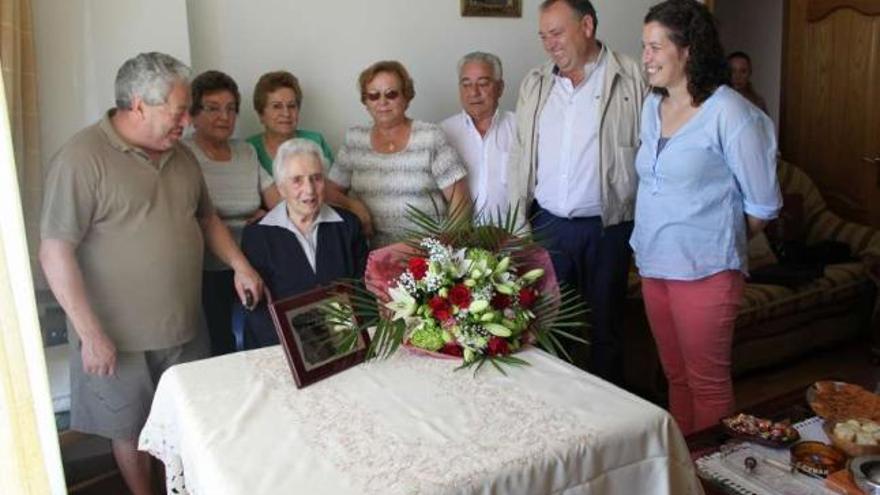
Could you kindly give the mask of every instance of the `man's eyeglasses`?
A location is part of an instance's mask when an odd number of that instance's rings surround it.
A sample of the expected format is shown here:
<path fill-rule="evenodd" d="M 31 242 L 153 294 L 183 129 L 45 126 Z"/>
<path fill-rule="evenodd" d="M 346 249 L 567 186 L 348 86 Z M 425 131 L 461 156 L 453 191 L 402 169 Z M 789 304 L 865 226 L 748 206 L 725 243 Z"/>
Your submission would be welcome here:
<path fill-rule="evenodd" d="M 384 96 L 386 100 L 392 101 L 397 99 L 401 94 L 399 90 L 392 89 L 384 91 Z M 379 100 L 383 95 L 383 93 L 377 91 L 375 92 L 369 92 L 365 94 L 366 99 L 374 102 Z"/>

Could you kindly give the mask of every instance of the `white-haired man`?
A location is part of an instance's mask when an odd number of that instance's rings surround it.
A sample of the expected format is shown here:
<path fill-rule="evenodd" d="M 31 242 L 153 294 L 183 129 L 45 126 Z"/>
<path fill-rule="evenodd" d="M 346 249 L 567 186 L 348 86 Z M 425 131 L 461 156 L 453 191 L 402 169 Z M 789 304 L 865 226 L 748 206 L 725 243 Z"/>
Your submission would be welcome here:
<path fill-rule="evenodd" d="M 71 348 L 71 429 L 109 438 L 119 469 L 130 490 L 136 495 L 152 493 L 150 456 L 137 450 L 137 437 L 146 419 L 160 374 L 171 365 L 207 356 L 206 336 L 200 329 L 200 286 L 204 244 L 235 270 L 236 289 L 244 302 L 248 291 L 258 298 L 262 292 L 262 282 L 214 211 L 196 158 L 178 141 L 189 120 L 189 68 L 169 55 L 154 52 L 140 54 L 121 65 L 115 81 L 116 105 L 96 124 L 79 132 L 64 145 L 52 161 L 47 178 L 41 228 L 40 259 L 51 288 L 67 315 Z"/>
<path fill-rule="evenodd" d="M 503 94 L 504 86 L 501 60 L 495 55 L 483 52 L 471 52 L 464 56 L 458 63 L 459 80 L 458 85 L 462 111 L 446 119 L 440 124 L 451 144 L 460 154 L 468 169 L 469 188 L 475 203 L 475 218 L 486 221 L 506 212 L 508 207 L 507 186 L 507 157 L 515 135 L 516 118 L 512 112 L 498 110 L 499 100 Z"/>

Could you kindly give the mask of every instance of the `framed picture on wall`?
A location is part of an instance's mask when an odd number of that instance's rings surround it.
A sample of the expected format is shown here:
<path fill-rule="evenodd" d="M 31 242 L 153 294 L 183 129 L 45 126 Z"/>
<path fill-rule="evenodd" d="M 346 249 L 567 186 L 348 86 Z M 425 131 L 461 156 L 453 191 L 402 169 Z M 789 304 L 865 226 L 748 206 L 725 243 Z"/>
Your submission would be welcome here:
<path fill-rule="evenodd" d="M 296 296 L 269 303 L 269 310 L 297 387 L 301 388 L 361 363 L 365 360 L 370 341 L 367 331 L 354 333 L 351 329 L 357 327 L 357 321 L 344 286 L 338 284 L 316 289 Z"/>
<path fill-rule="evenodd" d="M 461 16 L 496 17 L 521 17 L 522 7 L 522 0 L 461 0 Z"/>

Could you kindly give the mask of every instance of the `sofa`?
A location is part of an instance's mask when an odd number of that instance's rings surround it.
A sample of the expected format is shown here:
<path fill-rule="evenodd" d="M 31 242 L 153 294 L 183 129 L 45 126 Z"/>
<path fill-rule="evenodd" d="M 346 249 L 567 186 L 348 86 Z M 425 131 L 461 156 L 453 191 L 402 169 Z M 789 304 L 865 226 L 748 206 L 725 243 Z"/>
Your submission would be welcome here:
<path fill-rule="evenodd" d="M 852 258 L 818 266 L 815 278 L 779 284 L 748 280 L 735 326 L 732 359 L 734 377 L 758 369 L 781 364 L 820 348 L 826 348 L 845 341 L 862 338 L 876 355 L 880 338 L 875 311 L 877 304 L 877 282 L 880 271 L 880 231 L 842 219 L 829 209 L 817 188 L 806 174 L 795 166 L 780 159 L 777 171 L 784 202 L 779 219 L 767 226 L 766 235 L 774 238 L 765 244 L 779 246 L 799 242 L 804 246 L 835 245 L 847 251 Z M 634 271 L 631 275 L 624 340 L 627 385 L 631 390 L 659 403 L 665 403 L 666 383 L 644 312 L 638 277 Z M 768 253 L 754 242 L 750 244 L 750 270 L 756 275 L 769 263 L 770 273 L 777 259 L 766 260 Z"/>

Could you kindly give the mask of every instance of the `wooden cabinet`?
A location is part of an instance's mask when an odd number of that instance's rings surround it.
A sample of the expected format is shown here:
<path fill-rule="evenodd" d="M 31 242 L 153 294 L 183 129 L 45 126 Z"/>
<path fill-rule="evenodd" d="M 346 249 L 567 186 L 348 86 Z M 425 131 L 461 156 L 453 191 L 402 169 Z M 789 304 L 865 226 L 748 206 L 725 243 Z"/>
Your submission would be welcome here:
<path fill-rule="evenodd" d="M 783 58 L 783 82 L 780 133 L 780 149 L 785 159 L 802 167 L 818 185 L 832 210 L 848 219 L 880 228 L 880 160 L 876 160 L 880 155 L 880 0 L 788 0 L 786 10 L 785 40 Z"/>

